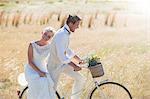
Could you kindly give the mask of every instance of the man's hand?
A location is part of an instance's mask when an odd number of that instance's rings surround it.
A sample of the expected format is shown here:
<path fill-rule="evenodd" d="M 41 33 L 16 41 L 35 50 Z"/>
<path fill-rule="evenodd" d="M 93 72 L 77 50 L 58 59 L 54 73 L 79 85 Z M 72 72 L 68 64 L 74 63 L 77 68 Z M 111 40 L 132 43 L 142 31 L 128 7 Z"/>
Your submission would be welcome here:
<path fill-rule="evenodd" d="M 80 71 L 82 68 L 78 66 L 75 66 L 74 69 L 74 71 Z"/>
<path fill-rule="evenodd" d="M 79 63 L 80 64 L 85 64 L 86 62 L 76 55 L 74 57 Z"/>
<path fill-rule="evenodd" d="M 87 63 L 83 60 L 80 60 L 79 63 L 80 64 L 84 64 Z"/>
<path fill-rule="evenodd" d="M 74 71 L 80 71 L 81 69 L 81 67 L 77 66 L 75 63 L 71 62 L 69 63 L 68 64 L 74 68 Z"/>

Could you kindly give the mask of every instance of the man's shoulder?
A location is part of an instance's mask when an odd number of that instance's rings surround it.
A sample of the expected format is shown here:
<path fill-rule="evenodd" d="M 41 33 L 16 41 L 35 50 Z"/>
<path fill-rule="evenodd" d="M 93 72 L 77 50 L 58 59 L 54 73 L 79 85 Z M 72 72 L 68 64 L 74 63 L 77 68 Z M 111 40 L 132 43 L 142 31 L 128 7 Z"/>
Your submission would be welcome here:
<path fill-rule="evenodd" d="M 54 41 L 62 39 L 66 39 L 67 37 L 66 33 L 64 33 L 64 30 L 60 29 L 56 32 L 56 33 L 53 39 Z"/>
<path fill-rule="evenodd" d="M 66 36 L 66 31 L 62 28 L 60 29 L 56 32 L 56 36 Z"/>

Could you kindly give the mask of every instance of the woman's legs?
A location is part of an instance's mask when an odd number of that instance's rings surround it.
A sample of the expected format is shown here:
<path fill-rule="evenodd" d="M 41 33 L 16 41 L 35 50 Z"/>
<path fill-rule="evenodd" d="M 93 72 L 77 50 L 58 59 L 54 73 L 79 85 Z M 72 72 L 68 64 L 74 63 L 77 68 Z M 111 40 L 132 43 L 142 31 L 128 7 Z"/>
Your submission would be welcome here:
<path fill-rule="evenodd" d="M 55 92 L 53 88 L 48 81 L 49 80 L 45 77 L 39 77 L 39 78 L 31 80 L 29 83 L 29 97 L 28 95 L 29 99 L 56 99 L 56 97 Z"/>

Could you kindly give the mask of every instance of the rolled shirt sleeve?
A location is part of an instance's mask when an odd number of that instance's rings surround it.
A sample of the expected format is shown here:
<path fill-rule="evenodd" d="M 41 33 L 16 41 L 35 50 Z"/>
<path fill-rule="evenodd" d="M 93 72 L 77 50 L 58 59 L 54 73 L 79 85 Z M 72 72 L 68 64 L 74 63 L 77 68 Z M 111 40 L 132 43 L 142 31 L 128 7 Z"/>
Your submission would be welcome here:
<path fill-rule="evenodd" d="M 74 57 L 75 55 L 74 51 L 72 49 L 68 48 L 67 48 L 66 52 L 66 56 L 70 58 L 70 59 Z"/>
<path fill-rule="evenodd" d="M 66 34 L 61 34 L 63 33 L 59 34 L 58 35 L 55 41 L 57 52 L 58 57 L 60 60 L 62 64 L 67 64 L 71 62 L 71 60 L 68 56 L 69 55 L 73 54 L 72 53 L 72 51 L 68 50 L 68 44 L 69 40 Z M 68 52 L 70 53 L 67 55 L 66 54 Z"/>

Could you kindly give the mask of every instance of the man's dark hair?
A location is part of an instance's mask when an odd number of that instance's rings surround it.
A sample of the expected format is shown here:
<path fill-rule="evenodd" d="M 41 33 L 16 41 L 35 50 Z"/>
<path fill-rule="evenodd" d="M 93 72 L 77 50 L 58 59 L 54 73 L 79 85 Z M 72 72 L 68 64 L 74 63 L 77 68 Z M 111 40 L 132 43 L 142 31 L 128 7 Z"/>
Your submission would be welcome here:
<path fill-rule="evenodd" d="M 76 22 L 82 20 L 76 15 L 72 15 L 74 16 L 69 15 L 67 19 L 66 24 L 72 23 L 75 24 Z"/>

